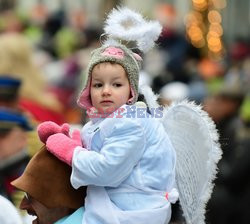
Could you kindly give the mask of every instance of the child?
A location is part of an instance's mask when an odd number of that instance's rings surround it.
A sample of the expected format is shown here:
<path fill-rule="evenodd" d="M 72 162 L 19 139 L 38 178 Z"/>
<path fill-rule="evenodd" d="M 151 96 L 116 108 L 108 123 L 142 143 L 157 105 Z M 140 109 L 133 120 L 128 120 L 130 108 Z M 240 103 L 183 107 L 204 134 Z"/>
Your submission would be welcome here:
<path fill-rule="evenodd" d="M 216 174 L 217 163 L 222 155 L 218 142 L 218 136 L 213 122 L 200 107 L 188 102 L 175 103 L 163 110 L 159 110 L 154 96 L 149 88 L 145 88 L 144 96 L 150 109 L 150 113 L 144 108 L 138 107 L 138 83 L 140 66 L 142 58 L 123 43 L 136 43 L 138 49 L 145 52 L 153 46 L 161 31 L 161 26 L 156 22 L 147 22 L 138 14 L 126 8 L 125 9 L 113 10 L 106 21 L 105 32 L 107 39 L 104 44 L 93 52 L 87 71 L 88 77 L 87 83 L 78 100 L 79 105 L 87 110 L 91 120 L 85 125 L 80 133 L 76 129 L 70 137 L 68 123 L 60 126 L 52 122 L 46 122 L 39 125 L 38 130 L 39 137 L 46 145 L 48 150 L 61 160 L 72 166 L 71 183 L 73 187 L 87 186 L 87 194 L 84 207 L 83 224 L 165 224 L 169 222 L 171 215 L 171 204 L 177 200 L 179 191 L 180 203 L 187 223 L 203 224 L 205 219 L 205 206 L 212 192 L 212 182 Z"/>
<path fill-rule="evenodd" d="M 114 40 L 107 30 L 111 27 L 107 26 L 105 31 L 109 34 L 109 39 L 104 45 L 93 52 L 88 68 L 88 80 L 86 86 L 81 93 L 78 102 L 80 106 L 88 110 L 90 121 L 82 128 L 80 140 L 78 131 L 74 131 L 71 138 L 69 134 L 69 128 L 66 124 L 61 127 L 51 122 L 42 123 L 38 128 L 38 133 L 41 139 L 46 145 L 49 151 L 63 161 L 72 166 L 71 183 L 73 187 L 88 186 L 83 223 L 118 224 L 143 224 L 147 223 L 163 224 L 169 222 L 171 215 L 171 203 L 177 200 L 178 194 L 175 188 L 175 168 L 176 158 L 175 151 L 161 123 L 155 119 L 156 113 L 149 114 L 141 108 L 134 106 L 138 98 L 138 83 L 140 66 L 142 59 L 138 54 L 132 52 L 128 47 Z M 125 27 L 130 26 L 130 22 L 139 23 L 136 31 L 140 33 L 138 27 L 145 26 L 144 32 L 138 39 L 152 36 L 146 39 L 147 43 L 140 42 L 143 46 L 139 49 L 146 50 L 157 39 L 161 31 L 161 26 L 156 22 L 147 22 L 138 14 L 126 9 L 120 9 L 112 12 L 107 23 L 116 15 L 127 14 L 128 21 L 121 19 Z M 134 20 L 129 19 L 134 16 Z"/>

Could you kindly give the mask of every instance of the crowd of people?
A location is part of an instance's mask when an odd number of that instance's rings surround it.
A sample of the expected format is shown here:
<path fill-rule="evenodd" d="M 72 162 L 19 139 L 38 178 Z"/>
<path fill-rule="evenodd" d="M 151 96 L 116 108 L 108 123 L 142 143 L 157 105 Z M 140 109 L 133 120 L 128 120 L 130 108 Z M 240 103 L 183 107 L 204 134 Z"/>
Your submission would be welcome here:
<path fill-rule="evenodd" d="M 59 125 L 67 123 L 77 127 L 82 127 L 88 120 L 87 112 L 77 107 L 77 98 L 88 77 L 84 72 L 90 59 L 92 50 L 101 46 L 101 28 L 87 25 L 87 13 L 78 9 L 69 13 L 61 10 L 53 13 L 49 12 L 45 5 L 38 5 L 33 11 L 33 15 L 27 15 L 25 19 L 18 16 L 15 11 L 10 9 L 2 11 L 0 17 L 0 132 L 0 222 L 8 224 L 12 222 L 1 222 L 4 218 L 2 206 L 9 210 L 13 209 L 13 214 L 14 223 L 31 224 L 31 215 L 37 215 L 41 220 L 46 217 L 45 223 L 67 223 L 82 219 L 81 211 L 83 204 L 80 200 L 87 190 L 83 188 L 76 190 L 69 184 L 71 168 L 54 157 L 49 155 L 45 149 L 40 149 L 43 145 L 37 133 L 37 127 L 41 122 L 52 121 Z M 250 187 L 248 175 L 250 154 L 248 149 L 250 142 L 250 45 L 247 41 L 239 40 L 227 47 L 224 57 L 219 62 L 206 58 L 194 47 L 189 43 L 184 34 L 174 27 L 165 26 L 157 43 L 157 47 L 144 56 L 140 73 L 139 85 L 150 85 L 155 93 L 159 95 L 159 101 L 161 105 L 168 106 L 172 101 L 190 100 L 202 105 L 215 122 L 218 130 L 223 156 L 218 165 L 218 173 L 213 192 L 208 204 L 206 217 L 207 223 L 216 224 L 237 223 L 241 224 L 250 223 L 249 207 L 250 203 Z M 35 184 L 39 187 L 44 182 L 50 183 L 53 188 L 49 188 L 46 192 L 46 196 L 40 194 L 39 189 L 34 193 L 30 186 Z M 174 212 L 172 223 L 183 223 L 179 206 Z M 53 201 L 50 200 L 57 191 L 69 197 L 57 198 Z M 18 207 L 28 211 L 30 215 L 24 215 Z M 48 178 L 51 174 L 58 177 L 57 181 Z M 52 168 L 43 166 L 43 162 L 49 162 Z M 29 193 L 38 197 L 32 199 Z M 68 175 L 66 179 L 62 173 Z M 24 195 L 23 191 L 29 194 Z"/>

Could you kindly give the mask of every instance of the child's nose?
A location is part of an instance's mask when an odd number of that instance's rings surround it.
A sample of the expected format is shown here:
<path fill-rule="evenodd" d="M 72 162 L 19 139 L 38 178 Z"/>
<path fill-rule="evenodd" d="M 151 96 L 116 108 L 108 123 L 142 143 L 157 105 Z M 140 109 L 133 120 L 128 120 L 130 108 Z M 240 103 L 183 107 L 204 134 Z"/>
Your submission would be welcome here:
<path fill-rule="evenodd" d="M 103 89 L 103 90 L 102 94 L 105 95 L 111 95 L 111 90 L 110 86 L 106 85 L 105 85 Z"/>

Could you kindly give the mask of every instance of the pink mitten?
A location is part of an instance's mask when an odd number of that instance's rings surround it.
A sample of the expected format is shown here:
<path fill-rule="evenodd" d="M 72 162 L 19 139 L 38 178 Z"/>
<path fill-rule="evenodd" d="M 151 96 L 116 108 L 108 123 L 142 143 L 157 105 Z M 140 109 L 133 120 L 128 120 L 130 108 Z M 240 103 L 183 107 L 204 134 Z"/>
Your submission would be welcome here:
<path fill-rule="evenodd" d="M 80 136 L 80 131 L 78 130 L 74 130 L 74 131 L 72 134 L 72 138 L 69 137 L 61 133 L 54 134 L 48 137 L 48 139 L 46 143 L 47 150 L 49 151 L 62 161 L 66 163 L 71 166 L 72 164 L 72 160 L 74 149 L 78 146 L 82 146 Z"/>
<path fill-rule="evenodd" d="M 69 124 L 66 123 L 61 126 L 51 121 L 46 121 L 38 125 L 37 129 L 38 135 L 41 141 L 46 144 L 46 142 L 49 136 L 50 136 L 57 133 L 62 133 L 67 136 L 69 136 L 69 128 L 70 130 Z"/>

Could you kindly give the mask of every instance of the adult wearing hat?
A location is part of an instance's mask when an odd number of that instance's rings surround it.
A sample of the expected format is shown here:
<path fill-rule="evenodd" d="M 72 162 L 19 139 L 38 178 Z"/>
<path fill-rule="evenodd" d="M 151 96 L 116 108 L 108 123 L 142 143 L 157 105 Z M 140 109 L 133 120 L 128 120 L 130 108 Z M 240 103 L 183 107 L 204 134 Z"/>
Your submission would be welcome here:
<path fill-rule="evenodd" d="M 15 78 L 10 77 L 7 75 L 2 75 L 4 76 L 0 76 L 0 106 L 16 109 L 18 108 L 19 90 L 21 85 L 21 81 Z"/>
<path fill-rule="evenodd" d="M 22 175 L 11 183 L 18 189 L 23 191 L 27 194 L 23 198 L 20 205 L 20 209 L 25 210 L 31 215 L 38 216 L 33 223 L 46 224 L 50 224 L 54 223 L 58 224 L 81 223 L 82 219 L 84 200 L 86 193 L 86 188 L 82 187 L 76 190 L 71 186 L 70 181 L 71 167 L 61 161 L 54 156 L 43 147 L 38 153 L 33 156 Z"/>
<path fill-rule="evenodd" d="M 22 113 L 21 117 L 26 116 L 25 118 L 26 122 L 32 123 L 33 126 L 36 126 L 38 122 L 34 119 L 33 114 L 28 111 L 20 107 L 20 90 L 22 85 L 22 81 L 19 79 L 12 77 L 8 74 L 0 74 L 0 111 L 8 109 L 14 111 L 18 114 Z M 30 156 L 33 156 L 37 151 L 38 145 L 42 146 L 38 137 L 36 131 L 29 131 L 27 134 L 27 142 L 28 146 L 27 149 L 29 153 Z M 1 118 L 0 119 L 2 120 L 6 119 L 6 115 L 1 114 Z M 1 126 L 2 128 L 2 124 L 1 122 Z"/>
<path fill-rule="evenodd" d="M 30 131 L 33 129 L 28 120 L 22 113 L 9 109 L 0 107 L 0 160 L 1 162 L 0 169 L 3 168 L 4 164 L 11 157 L 18 154 L 23 154 L 24 148 L 28 147 L 27 146 L 27 140 L 26 131 Z"/>
<path fill-rule="evenodd" d="M 27 118 L 21 113 L 14 110 L 9 109 L 0 107 L 0 193 L 8 198 L 14 202 L 14 196 L 16 192 L 10 184 L 10 182 L 20 176 L 24 170 L 30 158 L 28 154 L 27 147 L 27 132 L 33 129 L 29 122 Z"/>

